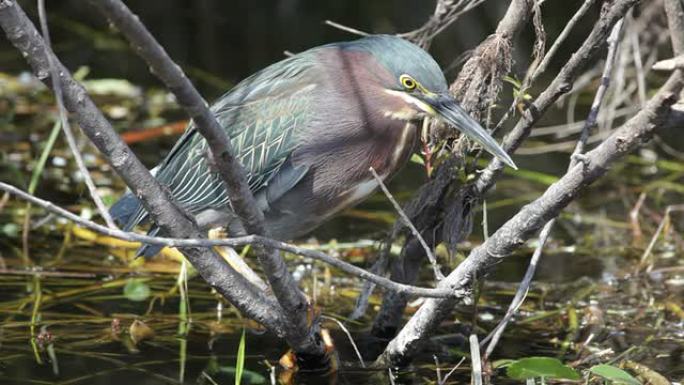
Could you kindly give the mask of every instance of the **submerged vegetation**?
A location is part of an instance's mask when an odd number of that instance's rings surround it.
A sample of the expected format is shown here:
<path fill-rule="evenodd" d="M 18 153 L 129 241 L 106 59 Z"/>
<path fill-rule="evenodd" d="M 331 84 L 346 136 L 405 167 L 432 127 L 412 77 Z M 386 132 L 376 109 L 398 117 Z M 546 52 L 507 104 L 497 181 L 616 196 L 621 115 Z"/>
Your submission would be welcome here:
<path fill-rule="evenodd" d="M 297 359 L 289 356 L 287 344 L 244 315 L 202 280 L 178 250 L 167 247 L 154 259 L 134 258 L 139 244 L 96 233 L 9 194 L 0 192 L 0 384 L 99 384 L 129 381 L 148 384 L 387 383 L 451 384 L 477 381 L 477 369 L 487 383 L 539 383 L 558 382 L 661 385 L 680 382 L 684 376 L 684 206 L 684 141 L 677 127 L 659 132 L 654 140 L 616 164 L 559 215 L 523 304 L 516 309 L 495 350 L 488 351 L 488 344 L 513 298 L 539 240 L 529 240 L 484 278 L 478 277 L 472 302 L 457 306 L 408 367 L 371 367 L 380 344 L 370 329 L 383 301 L 382 291 L 371 294 L 367 311 L 355 320 L 351 318 L 364 281 L 316 260 L 283 252 L 293 277 L 312 304 L 311 322 L 320 322 L 327 350 L 334 351 L 337 359 L 326 373 L 287 370 Z M 88 219 L 98 218 L 81 174 L 61 133 L 60 119 L 50 90 L 28 72 L 0 72 L 0 181 L 15 186 Z M 602 62 L 531 131 L 531 138 L 517 153 L 518 171 L 506 171 L 473 214 L 473 232 L 455 248 L 446 240 L 433 249 L 443 272 L 451 271 L 521 207 L 537 198 L 564 173 L 579 130 L 573 121 L 587 114 L 599 84 Z M 72 71 L 116 129 L 147 165 L 156 164 L 188 123 L 170 91 L 158 87 L 92 75 L 87 66 Z M 379 191 L 361 206 L 347 211 L 296 245 L 321 251 L 368 270 L 384 249 L 397 261 L 408 233 L 386 245 L 382 242 L 399 216 L 386 195 Z M 631 101 L 654 94 L 665 76 L 653 73 L 637 79 L 624 74 L 637 68 L 633 56 L 647 55 L 651 66 L 662 48 L 626 44 L 631 35 L 645 32 L 635 14 L 626 23 L 616 78 L 598 120 L 599 128 L 588 144 L 601 140 L 635 111 Z M 111 205 L 127 188 L 83 134 L 76 142 L 104 204 Z M 394 198 L 404 204 L 444 159 L 418 156 L 388 186 Z M 501 100 L 493 110 L 498 117 L 514 99 L 522 106 L 538 92 L 510 76 L 499 92 Z M 426 261 L 418 279 L 422 287 L 435 287 L 435 278 Z M 263 273 L 248 245 L 237 250 L 256 273 Z M 667 34 L 660 9 L 653 18 L 650 33 Z M 411 298 L 404 315 L 405 321 L 423 305 L 425 298 Z M 461 176 L 465 182 L 474 179 L 475 172 Z M 473 356 L 473 345 L 480 346 L 478 357 Z M 220 246 L 224 258 L 231 252 Z"/>

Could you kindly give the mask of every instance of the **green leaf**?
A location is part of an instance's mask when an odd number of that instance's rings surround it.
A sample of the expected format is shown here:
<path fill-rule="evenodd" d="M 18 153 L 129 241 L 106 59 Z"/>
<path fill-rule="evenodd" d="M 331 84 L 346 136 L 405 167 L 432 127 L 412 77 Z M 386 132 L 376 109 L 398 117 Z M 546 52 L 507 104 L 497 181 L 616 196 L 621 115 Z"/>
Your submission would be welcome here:
<path fill-rule="evenodd" d="M 32 195 L 35 191 L 37 186 L 44 169 L 44 167 L 48 159 L 50 153 L 61 130 L 61 121 L 57 120 L 53 126 L 50 134 L 38 160 L 35 165 L 32 174 L 30 183 L 28 188 L 28 192 Z"/>
<path fill-rule="evenodd" d="M 244 369 L 245 351 L 245 330 L 243 329 L 238 349 L 236 362 L 235 385 L 240 385 Z"/>
<path fill-rule="evenodd" d="M 549 357 L 527 357 L 514 362 L 507 367 L 507 373 L 508 377 L 515 379 L 545 378 L 579 380 L 581 376 L 573 369 L 565 365 L 557 359 Z"/>
<path fill-rule="evenodd" d="M 132 278 L 127 280 L 127 282 L 123 289 L 123 294 L 128 300 L 137 302 L 146 300 L 151 294 L 151 290 L 149 286 L 143 280 Z"/>
<path fill-rule="evenodd" d="M 510 365 L 515 362 L 516 362 L 516 360 L 510 359 L 499 359 L 501 360 L 496 360 L 492 362 L 492 368 L 497 369 L 506 367 Z"/>
<path fill-rule="evenodd" d="M 20 226 L 14 223 L 6 223 L 0 228 L 0 232 L 1 232 L 8 237 L 12 237 L 13 238 L 18 236 L 20 232 Z"/>
<path fill-rule="evenodd" d="M 640 381 L 639 381 L 627 372 L 617 367 L 610 365 L 604 364 L 600 364 L 589 368 L 590 372 L 607 380 L 615 384 L 637 385 L 641 385 Z"/>
<path fill-rule="evenodd" d="M 522 87 L 522 83 L 519 80 L 507 75 L 508 76 L 504 76 L 503 80 L 506 82 L 511 84 L 514 88 L 519 89 Z"/>
<path fill-rule="evenodd" d="M 414 163 L 421 165 L 425 165 L 424 160 L 420 155 L 413 153 L 410 159 L 410 160 L 413 164 Z"/>

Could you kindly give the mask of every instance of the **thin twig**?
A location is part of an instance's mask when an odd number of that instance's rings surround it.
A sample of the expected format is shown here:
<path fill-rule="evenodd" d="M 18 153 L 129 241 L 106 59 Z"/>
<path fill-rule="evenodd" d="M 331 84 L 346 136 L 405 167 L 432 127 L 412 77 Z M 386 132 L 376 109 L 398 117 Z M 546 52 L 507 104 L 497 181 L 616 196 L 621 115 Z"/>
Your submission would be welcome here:
<path fill-rule="evenodd" d="M 437 0 L 433 14 L 427 22 L 422 26 L 412 31 L 398 35 L 413 41 L 423 48 L 427 48 L 430 44 L 432 39 L 454 22 L 462 15 L 484 2 L 484 0 Z"/>
<path fill-rule="evenodd" d="M 444 376 L 443 381 L 438 385 L 443 385 L 447 382 L 449 377 L 459 368 L 466 359 L 466 357 L 462 357 L 460 361 Z"/>
<path fill-rule="evenodd" d="M 7 192 L 5 192 L 0 200 L 0 212 L 2 212 L 2 211 L 9 200 L 10 196 L 11 195 Z"/>
<path fill-rule="evenodd" d="M 26 270 L 8 269 L 4 268 L 0 268 L 0 275 L 34 276 L 50 277 L 71 278 L 92 278 L 96 277 L 96 274 L 88 273 L 69 272 L 53 271 L 45 271 L 37 269 Z"/>
<path fill-rule="evenodd" d="M 576 156 L 585 152 L 586 143 L 589 137 L 591 129 L 595 127 L 601 105 L 610 84 L 611 75 L 613 66 L 618 49 L 620 35 L 624 19 L 620 18 L 613 27 L 607 40 L 608 50 L 604 67 L 601 77 L 600 85 L 595 95 L 588 115 L 578 141 L 571 157 L 569 168 L 572 168 L 577 161 Z"/>
<path fill-rule="evenodd" d="M 216 246 L 228 246 L 235 247 L 249 245 L 262 245 L 324 262 L 348 273 L 373 282 L 387 289 L 415 296 L 438 298 L 447 298 L 455 296 L 451 291 L 417 287 L 401 284 L 371 273 L 365 270 L 316 250 L 312 250 L 261 236 L 251 235 L 241 237 L 220 239 L 192 238 L 177 238 L 155 237 L 115 229 L 111 229 L 91 221 L 86 220 L 50 202 L 31 195 L 11 185 L 0 182 L 0 190 L 6 191 L 18 197 L 87 228 L 105 235 L 129 241 L 173 247 L 201 247 L 208 248 Z"/>
<path fill-rule="evenodd" d="M 441 372 L 439 360 L 437 356 L 438 355 L 433 355 L 433 356 L 435 363 L 435 370 L 437 379 L 437 383 L 440 385 L 443 383 L 441 375 Z"/>
<path fill-rule="evenodd" d="M 534 83 L 537 78 L 546 71 L 551 60 L 555 55 L 560 47 L 577 23 L 586 13 L 594 2 L 596 0 L 586 0 L 565 26 L 563 30 L 556 39 L 551 47 L 547 52 L 542 61 L 533 74 L 530 79 L 530 84 Z"/>
<path fill-rule="evenodd" d="M 634 65 L 636 73 L 636 80 L 638 89 L 639 103 L 640 108 L 646 103 L 647 99 L 646 92 L 647 94 L 646 85 L 646 76 L 642 60 L 639 40 L 638 33 L 634 32 L 629 32 L 629 37 L 632 48 Z"/>
<path fill-rule="evenodd" d="M 539 238 L 539 243 L 535 249 L 525 274 L 503 318 L 488 336 L 480 342 L 484 346 L 491 338 L 491 342 L 487 346 L 483 359 L 487 361 L 497 344 L 507 325 L 515 314 L 527 295 L 531 282 L 533 278 L 544 247 L 555 222 L 555 219 L 546 223 L 541 232 Z"/>
<path fill-rule="evenodd" d="M 444 276 L 440 269 L 436 259 L 430 248 L 420 233 L 408 217 L 389 191 L 382 180 L 372 166 L 369 170 L 378 183 L 383 192 L 391 203 L 406 225 L 411 231 L 414 236 L 418 239 L 426 254 L 433 269 L 435 277 L 437 281 L 442 280 Z"/>
<path fill-rule="evenodd" d="M 655 63 L 651 69 L 662 71 L 672 71 L 678 69 L 684 69 L 684 54 L 675 58 L 663 60 Z"/>
<path fill-rule="evenodd" d="M 361 354 L 351 334 L 344 324 L 336 318 L 328 316 L 322 315 L 321 314 L 321 318 L 329 320 L 334 322 L 341 328 L 348 338 L 353 348 L 361 366 L 364 368 L 366 367 L 365 363 Z"/>
<path fill-rule="evenodd" d="M 69 147 L 74 157 L 74 159 L 100 215 L 101 215 L 108 227 L 116 230 L 117 227 L 98 193 L 95 185 L 82 157 L 70 125 L 66 109 L 64 105 L 61 78 L 56 67 L 51 54 L 47 54 L 50 70 L 50 74 L 53 90 L 57 104 L 62 128 Z M 45 0 L 38 0 L 38 7 L 39 19 L 46 50 L 52 49 L 45 8 Z"/>
<path fill-rule="evenodd" d="M 679 205 L 671 205 L 666 208 L 665 213 L 652 237 L 647 247 L 641 257 L 639 263 L 637 267 L 637 273 L 646 266 L 650 256 L 660 235 L 664 229 L 666 224 L 670 221 L 670 216 L 672 212 L 680 211 L 684 211 L 684 203 Z M 649 273 L 652 269 L 654 264 L 650 263 L 646 269 Z"/>
<path fill-rule="evenodd" d="M 324 23 L 325 24 L 332 27 L 355 35 L 362 36 L 369 36 L 370 34 L 366 32 L 347 26 L 341 24 L 333 21 L 331 20 L 325 20 Z"/>
<path fill-rule="evenodd" d="M 472 373 L 471 377 L 473 385 L 483 385 L 482 374 L 482 361 L 481 359 L 478 338 L 476 334 L 471 334 L 469 338 L 470 351 L 472 367 Z"/>
<path fill-rule="evenodd" d="M 396 384 L 395 381 L 396 376 L 394 375 L 391 367 L 387 369 L 388 371 L 388 376 L 390 384 L 390 385 L 394 385 Z"/>

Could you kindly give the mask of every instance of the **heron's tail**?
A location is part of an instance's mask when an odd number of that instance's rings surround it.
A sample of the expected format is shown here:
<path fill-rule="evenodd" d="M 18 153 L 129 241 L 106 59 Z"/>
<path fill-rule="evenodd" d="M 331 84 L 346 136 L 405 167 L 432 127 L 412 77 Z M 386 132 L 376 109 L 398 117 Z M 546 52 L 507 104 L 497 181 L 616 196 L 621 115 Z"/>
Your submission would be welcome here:
<path fill-rule="evenodd" d="M 115 221 L 121 226 L 123 227 L 124 231 L 129 231 L 134 227 L 141 222 L 140 214 L 144 209 L 139 199 L 129 192 L 126 192 L 110 209 L 110 214 Z"/>
<path fill-rule="evenodd" d="M 110 209 L 110 213 L 113 219 L 122 227 L 124 231 L 131 231 L 137 225 L 144 221 L 147 216 L 146 212 L 139 199 L 129 192 L 126 192 Z M 136 256 L 142 256 L 146 258 L 154 256 L 161 250 L 162 246 L 157 245 L 143 244 L 137 251 Z M 153 236 L 157 235 L 160 229 L 154 225 L 147 234 Z"/>

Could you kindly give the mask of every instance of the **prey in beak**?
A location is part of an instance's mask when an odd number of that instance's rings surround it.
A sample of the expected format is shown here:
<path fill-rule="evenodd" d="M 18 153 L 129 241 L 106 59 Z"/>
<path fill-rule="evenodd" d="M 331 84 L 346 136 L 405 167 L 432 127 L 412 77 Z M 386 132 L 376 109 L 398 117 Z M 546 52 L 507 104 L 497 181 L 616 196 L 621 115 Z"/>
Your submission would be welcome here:
<path fill-rule="evenodd" d="M 421 103 L 416 103 L 424 112 L 433 117 L 438 118 L 456 128 L 468 137 L 481 145 L 485 150 L 493 155 L 507 165 L 517 170 L 518 169 L 510 157 L 490 134 L 474 119 L 461 107 L 457 103 L 452 97 L 446 94 L 424 93 L 416 93 L 412 95 L 416 99 Z"/>

